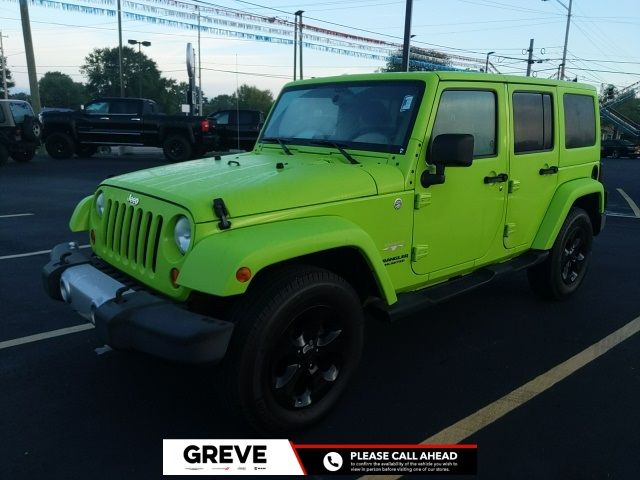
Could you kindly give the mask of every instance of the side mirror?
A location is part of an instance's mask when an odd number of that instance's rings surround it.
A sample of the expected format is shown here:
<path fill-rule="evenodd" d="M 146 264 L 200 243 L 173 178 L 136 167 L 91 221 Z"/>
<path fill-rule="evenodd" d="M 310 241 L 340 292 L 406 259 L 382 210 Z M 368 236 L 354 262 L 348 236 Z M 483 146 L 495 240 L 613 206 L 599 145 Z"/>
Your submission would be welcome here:
<path fill-rule="evenodd" d="M 427 188 L 432 185 L 443 184 L 445 181 L 444 171 L 446 166 L 457 167 L 466 167 L 471 166 L 473 160 L 474 140 L 473 135 L 467 134 L 442 134 L 435 137 L 432 142 L 429 152 L 429 162 L 437 167 L 435 173 L 425 170 L 421 176 L 421 183 L 423 187 Z"/>
<path fill-rule="evenodd" d="M 473 135 L 467 134 L 442 134 L 435 137 L 431 145 L 429 156 L 429 162 L 435 165 L 465 167 L 471 166 L 473 160 L 474 140 Z"/>

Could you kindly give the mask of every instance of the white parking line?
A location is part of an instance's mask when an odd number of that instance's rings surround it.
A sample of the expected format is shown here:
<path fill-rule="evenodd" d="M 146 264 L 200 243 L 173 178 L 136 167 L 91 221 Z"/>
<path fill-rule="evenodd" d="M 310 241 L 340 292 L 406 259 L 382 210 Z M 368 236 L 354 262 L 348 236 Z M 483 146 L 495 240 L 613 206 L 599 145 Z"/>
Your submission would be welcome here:
<path fill-rule="evenodd" d="M 640 209 L 636 203 L 633 200 L 623 189 L 619 188 L 616 189 L 620 194 L 627 202 L 634 213 L 634 214 L 636 218 L 640 218 Z"/>
<path fill-rule="evenodd" d="M 71 334 L 95 328 L 93 324 L 87 323 L 88 324 L 83 324 L 51 331 L 10 340 L 6 341 L 0 342 L 0 350 L 7 348 L 25 344 L 56 337 Z"/>
<path fill-rule="evenodd" d="M 7 218 L 19 217 L 30 216 L 35 215 L 32 213 L 23 213 L 21 214 L 14 214 L 0 215 L 0 219 Z"/>
<path fill-rule="evenodd" d="M 442 445 L 457 444 L 529 401 L 592 362 L 619 344 L 628 339 L 640 331 L 640 318 L 639 316 L 619 329 L 582 351 L 499 399 L 421 442 L 426 445 Z M 366 475 L 360 477 L 359 480 L 395 480 L 402 477 L 394 475 Z"/>
<path fill-rule="evenodd" d="M 44 250 L 38 251 L 19 254 L 0 256 L 0 260 L 4 260 L 16 258 L 26 257 L 45 254 L 49 253 L 53 250 L 50 249 L 48 250 Z M 81 245 L 78 247 L 82 249 L 86 248 L 90 248 L 90 245 Z"/>

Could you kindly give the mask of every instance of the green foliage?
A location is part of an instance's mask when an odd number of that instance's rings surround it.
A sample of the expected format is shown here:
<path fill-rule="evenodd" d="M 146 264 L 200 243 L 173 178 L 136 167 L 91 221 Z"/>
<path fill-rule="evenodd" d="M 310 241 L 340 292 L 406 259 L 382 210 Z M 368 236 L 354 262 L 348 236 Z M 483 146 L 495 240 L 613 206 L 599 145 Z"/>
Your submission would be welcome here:
<path fill-rule="evenodd" d="M 409 61 L 409 71 L 422 71 L 445 70 L 451 67 L 450 57 L 444 53 L 429 49 L 411 46 L 410 50 Z M 402 71 L 402 47 L 387 58 L 386 66 L 380 69 L 381 72 L 397 72 Z"/>
<path fill-rule="evenodd" d="M 12 80 L 11 71 L 7 68 L 5 68 L 5 71 L 7 83 L 7 90 L 10 90 L 13 86 L 14 88 L 15 84 Z M 4 90 L 1 77 L 2 73 L 0 69 L 0 72 L 0 98 L 4 98 Z M 1 56 L 0 58 L 0 68 L 3 64 L 3 59 L 5 63 L 6 61 L 6 57 L 2 58 Z"/>
<path fill-rule="evenodd" d="M 147 57 L 144 52 L 139 52 L 129 47 L 123 47 L 122 53 L 123 67 L 123 82 L 126 97 L 139 97 L 151 99 L 157 102 L 166 114 L 180 113 L 180 104 L 186 103 L 187 84 L 163 77 L 157 66 L 156 62 Z M 88 77 L 87 90 L 90 98 L 105 96 L 120 96 L 120 88 L 118 58 L 118 47 L 110 48 L 94 49 L 85 59 L 85 63 L 79 70 Z"/>
<path fill-rule="evenodd" d="M 9 94 L 9 99 L 19 100 L 24 101 L 31 103 L 31 95 L 24 92 L 19 92 L 14 94 Z"/>
<path fill-rule="evenodd" d="M 640 125 L 640 98 L 632 98 L 614 107 L 616 111 L 620 113 L 624 116 L 636 123 Z"/>
<path fill-rule="evenodd" d="M 254 86 L 243 84 L 238 89 L 238 91 L 230 95 L 224 94 L 216 96 L 203 105 L 203 109 L 206 115 L 221 110 L 235 109 L 237 107 L 241 109 L 248 109 L 261 110 L 266 116 L 274 102 L 273 93 L 269 90 L 262 90 Z"/>
<path fill-rule="evenodd" d="M 39 87 L 41 102 L 42 106 L 77 109 L 89 100 L 84 83 L 74 82 L 70 76 L 58 71 L 52 72 L 46 72 L 43 77 L 39 80 Z"/>

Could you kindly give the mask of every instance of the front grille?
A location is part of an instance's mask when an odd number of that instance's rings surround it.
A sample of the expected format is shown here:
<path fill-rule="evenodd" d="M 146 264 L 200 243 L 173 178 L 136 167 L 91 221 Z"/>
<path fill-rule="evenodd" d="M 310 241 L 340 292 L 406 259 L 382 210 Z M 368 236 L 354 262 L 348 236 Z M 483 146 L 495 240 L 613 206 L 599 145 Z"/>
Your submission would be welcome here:
<path fill-rule="evenodd" d="M 127 261 L 132 265 L 155 272 L 163 219 L 161 215 L 155 215 L 151 212 L 125 203 L 109 199 L 106 205 L 102 220 L 102 245 L 120 261 Z"/>

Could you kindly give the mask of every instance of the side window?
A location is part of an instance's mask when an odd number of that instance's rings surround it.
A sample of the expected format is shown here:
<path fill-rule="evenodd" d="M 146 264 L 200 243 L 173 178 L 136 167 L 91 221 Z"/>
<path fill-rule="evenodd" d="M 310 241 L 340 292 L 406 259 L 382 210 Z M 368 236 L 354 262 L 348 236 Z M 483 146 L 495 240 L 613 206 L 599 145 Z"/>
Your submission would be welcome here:
<path fill-rule="evenodd" d="M 432 139 L 441 134 L 472 134 L 474 138 L 474 157 L 496 155 L 496 97 L 494 92 L 475 90 L 449 90 L 442 93 L 432 134 Z"/>
<path fill-rule="evenodd" d="M 566 94 L 563 96 L 564 112 L 565 142 L 565 148 L 575 148 L 595 145 L 596 140 L 595 123 L 595 112 L 593 96 L 574 94 Z"/>
<path fill-rule="evenodd" d="M 229 112 L 220 112 L 214 116 L 214 119 L 217 125 L 228 125 L 229 123 Z"/>
<path fill-rule="evenodd" d="M 85 112 L 91 114 L 104 114 L 108 113 L 108 103 L 106 102 L 95 102 L 88 104 L 85 108 Z"/>
<path fill-rule="evenodd" d="M 536 151 L 553 150 L 553 128 L 552 99 L 550 94 L 544 93 L 515 92 L 512 97 L 514 121 L 514 150 L 516 154 Z"/>
<path fill-rule="evenodd" d="M 34 115 L 33 111 L 29 103 L 25 102 L 17 101 L 19 102 L 9 102 L 10 109 L 15 123 L 18 124 L 24 122 L 25 116 L 29 116 L 33 117 Z"/>
<path fill-rule="evenodd" d="M 112 101 L 109 108 L 109 113 L 114 114 L 124 114 L 133 115 L 137 114 L 138 108 L 138 102 L 132 101 Z"/>

